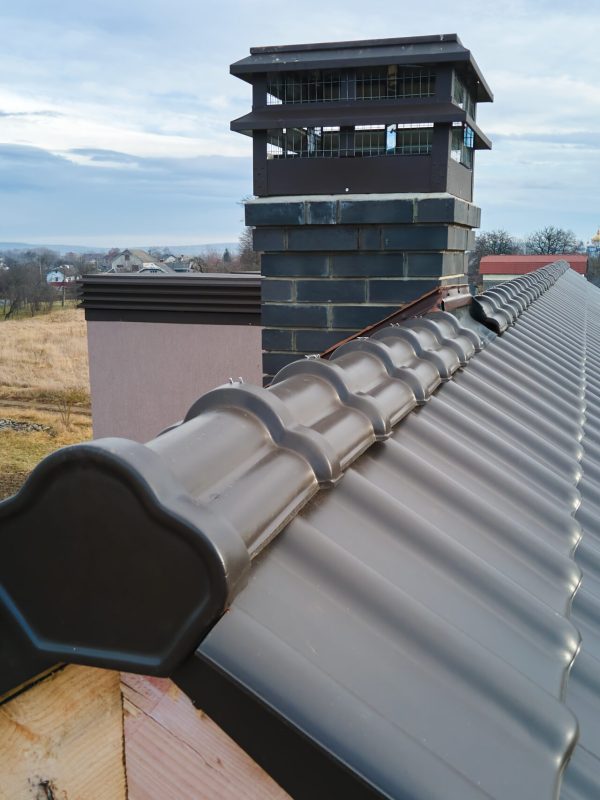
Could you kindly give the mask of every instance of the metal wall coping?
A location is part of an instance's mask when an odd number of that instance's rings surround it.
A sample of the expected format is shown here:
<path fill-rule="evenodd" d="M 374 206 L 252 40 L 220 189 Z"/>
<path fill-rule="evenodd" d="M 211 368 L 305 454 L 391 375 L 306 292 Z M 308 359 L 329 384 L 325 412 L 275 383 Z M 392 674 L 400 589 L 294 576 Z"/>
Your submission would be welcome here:
<path fill-rule="evenodd" d="M 212 324 L 260 325 L 261 309 L 261 277 L 259 273 L 178 273 L 167 275 L 106 274 L 83 276 L 78 283 L 79 307 L 84 309 L 86 321 L 186 322 Z"/>

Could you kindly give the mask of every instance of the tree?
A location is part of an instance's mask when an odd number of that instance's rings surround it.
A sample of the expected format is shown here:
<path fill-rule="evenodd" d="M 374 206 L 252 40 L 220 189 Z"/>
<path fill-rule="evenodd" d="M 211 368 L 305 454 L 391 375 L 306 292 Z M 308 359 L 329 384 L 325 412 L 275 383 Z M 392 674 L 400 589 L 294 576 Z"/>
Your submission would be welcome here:
<path fill-rule="evenodd" d="M 223 254 L 222 261 L 226 264 L 230 263 L 232 259 L 231 260 L 231 255 L 228 249 L 226 248 Z"/>
<path fill-rule="evenodd" d="M 471 280 L 475 280 L 479 270 L 479 265 L 482 257 L 490 255 L 512 255 L 519 252 L 520 247 L 517 241 L 506 231 L 502 229 L 497 229 L 477 235 L 475 241 L 475 250 L 470 254 L 468 272 Z"/>
<path fill-rule="evenodd" d="M 513 255 L 519 251 L 519 246 L 515 239 L 505 230 L 500 229 L 482 233 L 476 237 L 475 251 L 479 259 L 488 255 Z"/>
<path fill-rule="evenodd" d="M 36 263 L 19 264 L 14 262 L 7 264 L 7 268 L 0 275 L 0 294 L 4 300 L 4 317 L 9 318 L 21 309 L 28 307 L 32 316 L 39 312 L 43 306 L 50 309 L 55 298 L 55 290 L 46 283 L 45 276 L 40 275 L 40 265 Z"/>
<path fill-rule="evenodd" d="M 571 253 L 577 250 L 578 244 L 576 237 L 573 231 L 554 227 L 555 226 L 549 226 L 535 232 L 528 237 L 526 244 L 527 252 L 533 254 L 541 254 L 539 255 L 554 254 Z"/>
<path fill-rule="evenodd" d="M 253 246 L 252 227 L 245 227 L 239 239 L 239 264 L 242 271 L 260 271 L 260 257 L 258 253 L 254 251 Z"/>
<path fill-rule="evenodd" d="M 189 270 L 196 272 L 205 272 L 209 271 L 208 265 L 205 259 L 201 256 L 194 256 L 189 263 Z"/>

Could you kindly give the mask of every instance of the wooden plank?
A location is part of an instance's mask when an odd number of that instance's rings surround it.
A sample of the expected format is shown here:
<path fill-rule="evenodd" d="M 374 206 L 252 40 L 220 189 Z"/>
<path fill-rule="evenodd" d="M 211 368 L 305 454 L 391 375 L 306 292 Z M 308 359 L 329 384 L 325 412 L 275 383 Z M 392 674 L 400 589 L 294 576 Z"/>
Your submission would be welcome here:
<path fill-rule="evenodd" d="M 0 706 L 0 799 L 5 800 L 76 800 L 126 800 L 126 789 L 123 750 L 123 715 L 119 673 L 77 666 L 66 666 Z"/>
<path fill-rule="evenodd" d="M 136 675 L 122 674 L 125 718 L 125 747 L 129 800 L 289 800 L 289 796 L 231 739 L 203 712 L 195 709 L 189 698 L 168 679 L 147 678 Z"/>

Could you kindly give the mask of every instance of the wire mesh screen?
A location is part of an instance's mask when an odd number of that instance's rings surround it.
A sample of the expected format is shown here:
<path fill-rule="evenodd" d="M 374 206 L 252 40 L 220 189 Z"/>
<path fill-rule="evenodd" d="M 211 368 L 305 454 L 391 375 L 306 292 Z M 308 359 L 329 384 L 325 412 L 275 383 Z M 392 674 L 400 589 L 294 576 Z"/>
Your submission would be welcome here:
<path fill-rule="evenodd" d="M 433 124 L 426 123 L 410 126 L 395 124 L 387 125 L 357 126 L 353 128 L 325 127 L 279 129 L 267 131 L 267 155 L 268 159 L 291 158 L 315 158 L 360 157 L 395 155 L 430 155 L 432 146 Z"/>
<path fill-rule="evenodd" d="M 431 69 L 420 67 L 400 67 L 396 65 L 373 67 L 353 71 L 317 70 L 309 72 L 294 72 L 274 74 L 269 75 L 267 85 L 267 104 L 309 103 L 313 102 L 346 101 L 359 99 L 395 99 L 415 97 L 426 97 L 435 95 L 435 74 Z"/>

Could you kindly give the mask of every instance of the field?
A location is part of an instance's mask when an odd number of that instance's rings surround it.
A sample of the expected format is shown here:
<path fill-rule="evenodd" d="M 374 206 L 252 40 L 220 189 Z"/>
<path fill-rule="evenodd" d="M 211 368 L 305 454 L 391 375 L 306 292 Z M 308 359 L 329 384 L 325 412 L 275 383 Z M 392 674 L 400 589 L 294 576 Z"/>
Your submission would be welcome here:
<path fill-rule="evenodd" d="M 86 333 L 83 311 L 72 308 L 61 308 L 44 315 L 0 322 L 0 499 L 17 491 L 33 467 L 45 456 L 59 447 L 92 438 L 91 424 Z"/>

